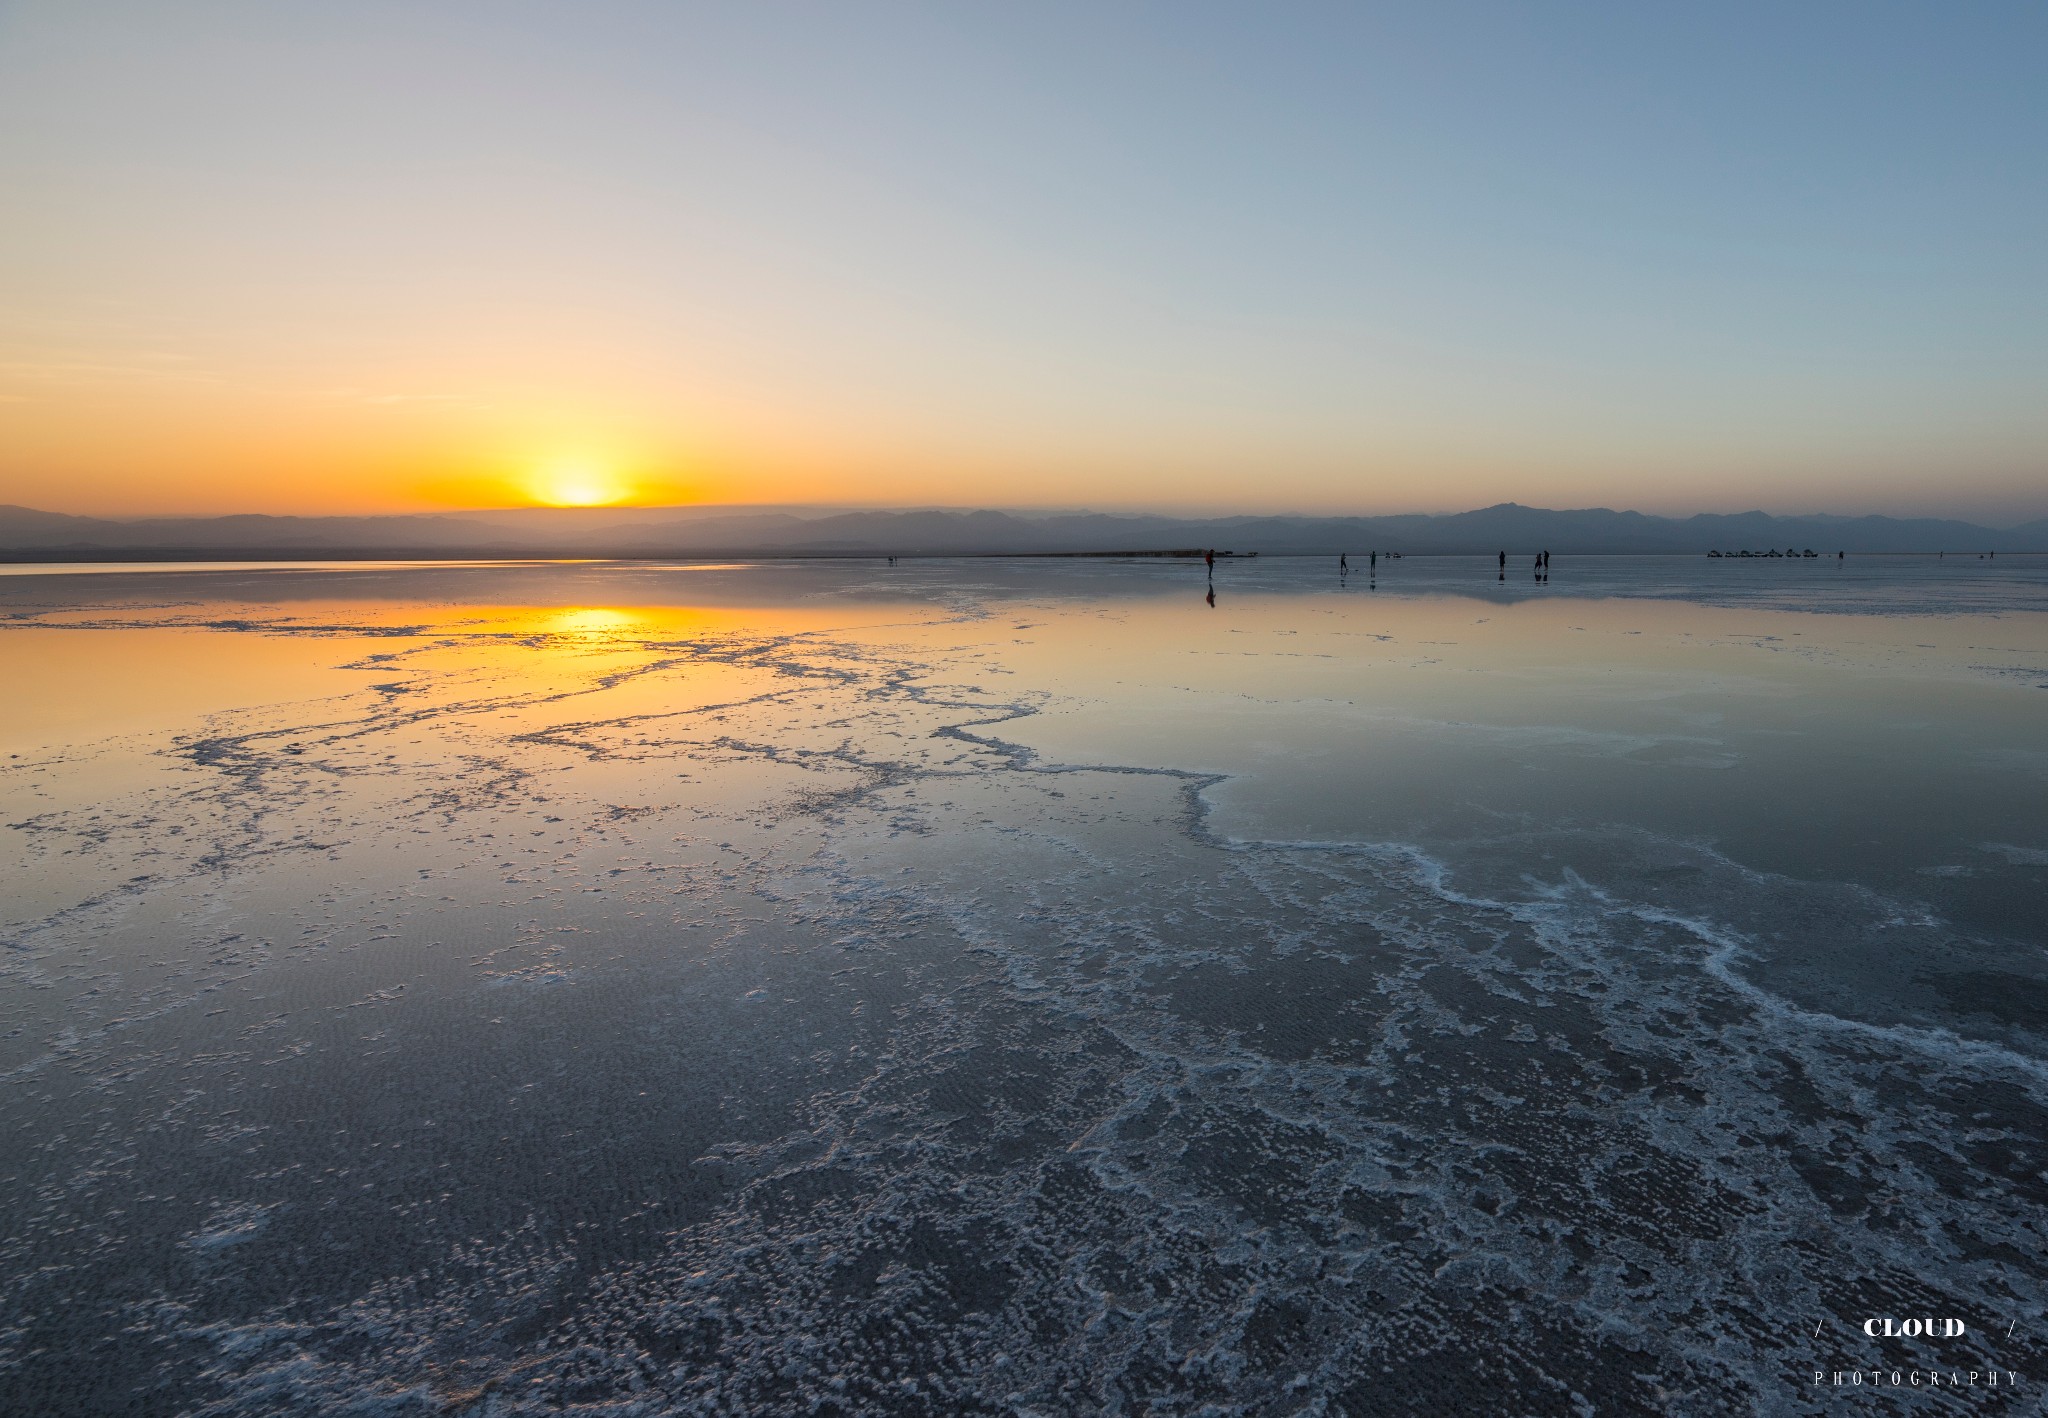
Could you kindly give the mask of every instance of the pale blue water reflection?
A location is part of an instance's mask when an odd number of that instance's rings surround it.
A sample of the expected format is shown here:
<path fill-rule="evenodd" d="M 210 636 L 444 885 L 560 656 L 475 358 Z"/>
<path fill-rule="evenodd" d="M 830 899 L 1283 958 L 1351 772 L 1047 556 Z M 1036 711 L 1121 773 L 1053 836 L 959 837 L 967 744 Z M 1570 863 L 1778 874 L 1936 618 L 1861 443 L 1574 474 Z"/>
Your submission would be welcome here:
<path fill-rule="evenodd" d="M 1 589 L 8 878 L 0 1016 L 8 1314 L 0 1330 L 0 1406 L 32 1412 L 1140 1412 L 1815 1412 L 1814 1373 L 1879 1364 L 2008 1372 L 2041 1382 L 2048 1118 L 2047 568 L 2037 559 L 1854 558 L 1840 563 L 1557 558 L 1545 583 L 1472 559 L 1405 558 L 1338 578 L 1334 561 L 997 561 L 265 570 L 14 578 Z M 1966 1316 L 1962 1340 L 1877 1342 L 1857 1326 L 1888 1312 Z M 1932 1388 L 1860 1394 L 1878 1412 L 1940 1407 Z"/>

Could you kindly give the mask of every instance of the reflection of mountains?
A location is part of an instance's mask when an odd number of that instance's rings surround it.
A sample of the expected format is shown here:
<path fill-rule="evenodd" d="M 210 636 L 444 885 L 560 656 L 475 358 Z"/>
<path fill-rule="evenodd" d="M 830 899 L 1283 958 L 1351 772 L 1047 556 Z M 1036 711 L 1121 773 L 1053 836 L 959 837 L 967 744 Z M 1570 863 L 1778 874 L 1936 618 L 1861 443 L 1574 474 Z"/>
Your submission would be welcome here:
<path fill-rule="evenodd" d="M 1812 546 L 1830 551 L 2048 551 L 2048 518 L 2001 531 L 1953 520 L 1821 516 L 1779 517 L 1760 512 L 1669 518 L 1606 509 L 1548 510 L 1507 503 L 1462 514 L 1371 517 L 1247 516 L 1204 518 L 1079 513 L 801 508 L 528 509 L 382 517 L 279 517 L 254 515 L 115 520 L 0 507 L 0 559 L 107 557 L 456 555 L 619 556 L 1103 553 L 1214 545 L 1244 552 L 1333 554 L 1374 549 L 1415 553 L 1474 553 L 1541 548 L 1563 553 L 1705 552 L 1711 548 Z"/>

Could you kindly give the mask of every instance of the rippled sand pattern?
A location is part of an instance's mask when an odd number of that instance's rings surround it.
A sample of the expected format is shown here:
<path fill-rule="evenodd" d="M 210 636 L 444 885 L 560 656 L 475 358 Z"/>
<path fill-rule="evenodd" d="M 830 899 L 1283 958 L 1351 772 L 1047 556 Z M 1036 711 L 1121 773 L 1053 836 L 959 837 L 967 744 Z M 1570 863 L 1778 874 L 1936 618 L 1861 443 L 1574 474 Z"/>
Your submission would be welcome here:
<path fill-rule="evenodd" d="M 1226 566 L 1211 610 L 1197 568 L 944 565 L 905 568 L 507 569 L 303 577 L 49 577 L 6 595 L 0 655 L 32 693 L 0 721 L 6 843 L 0 1410 L 19 1414 L 1766 1413 L 2031 1411 L 2048 1376 L 2048 941 L 2048 669 L 2041 586 L 1805 613 L 1793 588 L 1758 597 L 1514 594 Z M 1822 1370 L 2017 1374 L 2018 1390 L 1816 1386 Z M 1868 1340 L 1871 1315 L 1965 1317 L 1962 1339 Z"/>

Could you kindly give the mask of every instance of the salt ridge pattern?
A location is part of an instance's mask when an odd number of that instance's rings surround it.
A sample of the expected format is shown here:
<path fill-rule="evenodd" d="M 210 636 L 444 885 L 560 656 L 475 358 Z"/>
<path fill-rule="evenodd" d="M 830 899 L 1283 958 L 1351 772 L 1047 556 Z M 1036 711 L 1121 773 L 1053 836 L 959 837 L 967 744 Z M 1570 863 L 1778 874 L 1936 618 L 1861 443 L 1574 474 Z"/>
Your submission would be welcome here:
<path fill-rule="evenodd" d="M 1258 840 L 1218 830 L 1203 770 L 1048 760 L 1005 734 L 1052 700 L 870 633 L 530 632 L 440 615 L 405 624 L 207 618 L 215 633 L 392 642 L 354 662 L 378 683 L 307 703 L 220 714 L 200 732 L 72 747 L 5 771 L 44 799 L 14 816 L 27 878 L 91 879 L 80 898 L 6 926 L 7 1317 L 0 1331 L 0 1398 L 11 1411 L 97 1412 L 137 1394 L 151 1411 L 187 1413 L 1820 1413 L 1840 1408 L 1815 1371 L 1870 1366 L 1853 1330 L 1870 1313 L 2040 1317 L 2048 1291 L 2048 1082 L 2031 1028 L 1837 1011 L 1772 948 L 1789 915 L 1825 919 L 1833 936 L 1957 950 L 1955 930 L 1908 900 L 1754 871 L 1699 844 L 1614 825 L 1547 832 L 1577 864 L 1532 871 L 1525 823 L 1444 843 Z M 2027 1327 L 1890 1347 L 1894 1363 L 2048 1376 L 2048 1353 Z M 1887 1389 L 1857 1395 L 1860 1412 L 1978 1411 L 1983 1394 Z M 93 763 L 116 752 L 147 755 L 153 771 L 102 794 Z M 187 615 L 75 617 L 76 631 L 200 624 Z M 969 626 L 991 610 L 964 591 L 944 611 Z M 542 656 L 545 684 L 507 666 Z"/>

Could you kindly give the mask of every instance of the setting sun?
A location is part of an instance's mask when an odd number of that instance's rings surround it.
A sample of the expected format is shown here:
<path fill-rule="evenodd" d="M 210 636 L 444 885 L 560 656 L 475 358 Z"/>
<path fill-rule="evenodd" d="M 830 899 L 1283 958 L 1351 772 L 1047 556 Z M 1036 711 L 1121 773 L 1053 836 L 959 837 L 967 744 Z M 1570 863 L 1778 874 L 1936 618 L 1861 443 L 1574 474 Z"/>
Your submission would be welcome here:
<path fill-rule="evenodd" d="M 547 505 L 567 507 L 587 507 L 608 505 L 624 501 L 631 491 L 620 478 L 610 472 L 585 465 L 570 465 L 545 470 L 537 480 L 533 489 L 535 500 Z"/>

